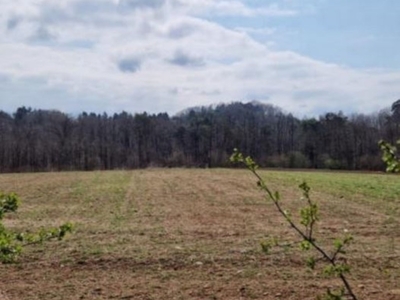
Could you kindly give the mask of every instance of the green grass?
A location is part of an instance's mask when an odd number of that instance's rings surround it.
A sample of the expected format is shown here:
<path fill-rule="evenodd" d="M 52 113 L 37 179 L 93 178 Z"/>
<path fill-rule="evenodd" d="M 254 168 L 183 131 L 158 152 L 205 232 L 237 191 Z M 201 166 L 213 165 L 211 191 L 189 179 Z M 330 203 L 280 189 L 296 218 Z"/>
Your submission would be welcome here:
<path fill-rule="evenodd" d="M 342 197 L 351 200 L 357 200 L 380 203 L 385 202 L 385 203 L 394 202 L 399 204 L 400 198 L 400 176 L 395 175 L 370 173 L 321 172 L 321 171 L 316 172 L 284 171 L 271 171 L 262 171 L 263 176 L 269 181 L 273 183 L 278 183 L 287 187 L 291 187 L 299 185 L 302 181 L 306 181 L 312 189 L 314 191 L 331 195 L 337 197 Z"/>

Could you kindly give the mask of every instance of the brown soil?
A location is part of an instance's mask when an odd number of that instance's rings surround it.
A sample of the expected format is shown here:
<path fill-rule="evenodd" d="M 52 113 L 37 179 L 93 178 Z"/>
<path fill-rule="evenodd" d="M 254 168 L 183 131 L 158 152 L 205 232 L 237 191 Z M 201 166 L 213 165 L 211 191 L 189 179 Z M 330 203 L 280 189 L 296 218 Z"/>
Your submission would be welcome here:
<path fill-rule="evenodd" d="M 145 170 L 147 171 L 0 175 L 0 189 L 16 191 L 24 200 L 20 213 L 7 221 L 9 226 L 26 229 L 59 224 L 69 220 L 76 223 L 76 232 L 64 241 L 28 248 L 17 264 L 0 265 L 0 300 L 49 299 L 285 299 L 314 299 L 328 288 L 336 287 L 341 282 L 321 276 L 321 267 L 314 271 L 306 269 L 304 261 L 310 253 L 301 252 L 296 243 L 298 239 L 277 213 L 272 204 L 263 200 L 263 195 L 255 186 L 252 176 L 243 170 Z M 324 246 L 332 245 L 332 237 L 342 236 L 345 229 L 353 234 L 355 241 L 348 250 L 347 261 L 353 267 L 349 279 L 360 299 L 400 299 L 400 234 L 397 223 L 389 222 L 389 216 L 375 207 L 338 199 L 320 191 L 311 195 L 320 200 L 322 220 L 318 228 L 318 236 Z M 285 187 L 283 194 L 286 209 L 296 212 L 302 204 L 299 191 Z M 267 255 L 261 251 L 260 241 L 275 237 L 279 244 Z M 274 189 L 284 189 L 276 183 Z"/>

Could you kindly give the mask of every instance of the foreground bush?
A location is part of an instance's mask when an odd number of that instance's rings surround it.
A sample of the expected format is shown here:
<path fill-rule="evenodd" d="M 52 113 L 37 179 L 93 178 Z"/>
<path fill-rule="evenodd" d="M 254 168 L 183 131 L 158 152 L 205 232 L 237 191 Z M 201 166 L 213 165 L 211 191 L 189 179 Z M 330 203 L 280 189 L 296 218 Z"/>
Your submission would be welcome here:
<path fill-rule="evenodd" d="M 314 269 L 318 263 L 324 263 L 323 274 L 334 277 L 339 278 L 342 283 L 342 287 L 335 291 L 328 289 L 321 299 L 332 300 L 342 300 L 347 299 L 358 300 L 346 276 L 350 271 L 350 266 L 346 263 L 345 254 L 346 254 L 345 247 L 353 240 L 352 236 L 347 234 L 342 238 L 335 238 L 332 249 L 326 249 L 321 246 L 315 235 L 315 229 L 316 225 L 319 220 L 319 207 L 310 197 L 310 188 L 305 181 L 299 187 L 302 191 L 305 205 L 300 211 L 299 221 L 297 222 L 290 213 L 283 208 L 279 192 L 272 192 L 266 183 L 257 171 L 258 166 L 251 157 L 244 157 L 236 148 L 231 157 L 231 162 L 244 164 L 248 170 L 250 170 L 257 180 L 257 184 L 266 194 L 266 199 L 272 201 L 278 211 L 290 226 L 297 234 L 301 240 L 299 244 L 301 249 L 305 251 L 313 250 L 314 254 L 308 257 L 306 264 L 309 268 Z M 277 243 L 271 242 L 264 242 L 261 245 L 264 252 L 268 253 L 271 247 Z"/>
<path fill-rule="evenodd" d="M 17 195 L 13 193 L 7 194 L 0 192 L 0 263 L 9 263 L 14 262 L 21 253 L 24 247 L 30 245 L 42 243 L 51 240 L 60 240 L 64 238 L 66 234 L 72 231 L 72 224 L 68 223 L 64 224 L 57 228 L 46 229 L 42 229 L 38 232 L 34 233 L 26 232 L 15 232 L 8 229 L 4 226 L 3 221 L 4 216 L 7 214 L 16 212 L 19 206 L 20 201 Z"/>
<path fill-rule="evenodd" d="M 395 146 L 388 143 L 382 140 L 379 142 L 379 146 L 383 154 L 382 158 L 384 162 L 386 165 L 386 171 L 388 172 L 392 172 L 399 173 L 400 171 L 400 159 L 398 153 L 398 149 L 400 146 L 400 140 L 398 141 L 397 142 Z"/>

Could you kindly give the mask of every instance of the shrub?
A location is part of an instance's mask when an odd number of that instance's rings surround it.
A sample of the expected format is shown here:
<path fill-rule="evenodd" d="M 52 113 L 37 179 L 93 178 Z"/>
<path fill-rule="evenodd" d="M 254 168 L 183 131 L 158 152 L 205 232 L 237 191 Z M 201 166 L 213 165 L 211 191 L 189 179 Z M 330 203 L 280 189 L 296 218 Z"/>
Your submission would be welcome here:
<path fill-rule="evenodd" d="M 319 219 L 319 205 L 310 198 L 310 188 L 305 181 L 299 187 L 302 192 L 305 205 L 300 211 L 298 223 L 290 213 L 283 208 L 279 192 L 273 192 L 257 171 L 258 166 L 251 157 L 244 157 L 236 148 L 231 157 L 231 162 L 244 164 L 249 171 L 256 177 L 258 187 L 266 193 L 266 198 L 272 202 L 280 214 L 301 239 L 300 248 L 305 251 L 313 250 L 317 255 L 312 255 L 307 259 L 306 264 L 309 268 L 314 269 L 319 261 L 325 263 L 323 270 L 324 275 L 334 276 L 340 279 L 342 283 L 342 287 L 336 291 L 328 289 L 322 298 L 328 300 L 357 299 L 346 276 L 350 271 L 350 267 L 344 258 L 346 246 L 353 240 L 352 236 L 347 234 L 342 238 L 335 238 L 333 245 L 333 249 L 327 250 L 322 247 L 315 236 L 315 227 Z M 261 246 L 264 252 L 268 253 L 273 244 L 269 243 L 262 243 Z"/>
<path fill-rule="evenodd" d="M 400 147 L 400 139 L 396 144 L 397 146 L 390 145 L 390 144 L 382 140 L 379 142 L 379 146 L 383 154 L 382 158 L 384 162 L 386 165 L 386 171 L 389 172 L 394 172 L 399 173 L 400 171 L 400 159 L 398 155 L 398 147 Z"/>
<path fill-rule="evenodd" d="M 306 156 L 302 153 L 298 151 L 293 151 L 289 153 L 289 167 L 292 168 L 309 168 L 310 166 L 310 162 Z"/>
<path fill-rule="evenodd" d="M 64 224 L 57 228 L 45 229 L 43 228 L 36 233 L 22 232 L 14 232 L 6 228 L 2 222 L 5 215 L 7 214 L 16 212 L 20 204 L 20 198 L 14 193 L 5 194 L 0 191 L 0 263 L 9 263 L 14 262 L 21 253 L 24 247 L 28 245 L 36 244 L 55 239 L 60 240 L 64 238 L 67 233 L 72 231 L 72 224 L 68 223 Z"/>

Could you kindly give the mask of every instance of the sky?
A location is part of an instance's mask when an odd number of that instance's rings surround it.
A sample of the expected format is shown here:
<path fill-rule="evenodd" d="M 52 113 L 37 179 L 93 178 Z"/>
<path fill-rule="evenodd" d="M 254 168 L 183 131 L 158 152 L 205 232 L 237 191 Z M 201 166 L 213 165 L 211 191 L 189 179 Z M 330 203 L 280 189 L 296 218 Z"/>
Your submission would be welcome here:
<path fill-rule="evenodd" d="M 241 101 L 246 102 L 255 100 L 263 103 L 275 105 L 299 117 L 316 116 L 328 112 L 371 113 L 388 107 L 400 97 L 400 0 L 153 0 L 0 0 L 0 110 L 11 112 L 22 106 L 40 109 L 54 109 L 73 114 L 82 112 L 111 113 L 125 111 L 133 113 L 145 111 L 151 113 L 168 112 L 172 115 L 189 107 Z"/>

